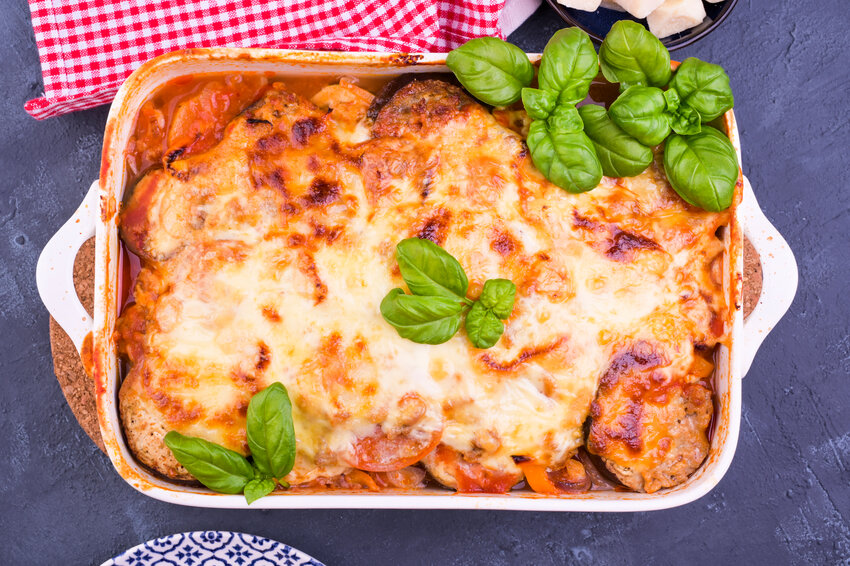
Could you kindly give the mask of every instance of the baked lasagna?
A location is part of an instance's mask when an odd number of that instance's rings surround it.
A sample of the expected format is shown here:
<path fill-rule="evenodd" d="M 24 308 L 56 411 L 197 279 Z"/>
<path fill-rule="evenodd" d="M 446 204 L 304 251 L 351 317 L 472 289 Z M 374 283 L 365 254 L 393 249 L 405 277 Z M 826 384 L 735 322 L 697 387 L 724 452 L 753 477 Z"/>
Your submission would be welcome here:
<path fill-rule="evenodd" d="M 379 97 L 345 79 L 307 97 L 276 81 L 256 90 L 255 102 L 230 114 L 220 133 L 189 152 L 200 134 L 165 151 L 161 164 L 140 177 L 122 208 L 119 225 L 125 246 L 142 260 L 131 301 L 117 322 L 116 341 L 127 367 L 120 393 L 120 412 L 128 444 L 142 464 L 172 479 L 191 479 L 162 442 L 168 430 L 203 438 L 248 455 L 244 417 L 251 396 L 276 381 L 284 384 L 291 398 L 298 456 L 287 481 L 296 488 L 417 488 L 433 481 L 460 492 L 506 492 L 527 483 L 538 492 L 559 493 L 591 488 L 593 461 L 629 489 L 650 492 L 682 483 L 707 457 L 712 410 L 712 349 L 729 335 L 731 319 L 723 283 L 724 246 L 717 231 L 729 222 L 729 212 L 711 213 L 689 206 L 668 185 L 659 158 L 643 174 L 632 178 L 606 178 L 591 192 L 571 195 L 547 181 L 534 166 L 522 136 L 523 112 L 486 109 L 451 83 L 418 79 Z M 405 340 L 382 317 L 378 306 L 389 290 L 404 285 L 393 255 L 397 243 L 407 237 L 429 238 L 457 258 L 470 276 L 470 297 L 476 297 L 486 279 L 509 278 L 517 287 L 515 307 L 496 346 L 477 350 L 461 332 L 443 345 L 424 345 Z"/>

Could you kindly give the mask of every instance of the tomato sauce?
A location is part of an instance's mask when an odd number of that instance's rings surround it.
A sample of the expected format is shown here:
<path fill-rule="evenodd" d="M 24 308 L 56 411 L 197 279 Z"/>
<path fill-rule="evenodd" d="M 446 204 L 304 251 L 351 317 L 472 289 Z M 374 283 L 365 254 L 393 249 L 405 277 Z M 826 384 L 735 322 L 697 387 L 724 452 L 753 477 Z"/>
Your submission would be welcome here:
<path fill-rule="evenodd" d="M 301 76 L 249 73 L 238 74 L 209 73 L 183 76 L 166 83 L 145 101 L 137 114 L 134 130 L 125 153 L 128 173 L 128 187 L 132 187 L 147 171 L 158 166 L 163 166 L 166 160 L 180 158 L 208 150 L 221 140 L 226 126 L 241 112 L 260 99 L 273 82 L 283 82 L 289 90 L 309 99 L 326 86 L 338 83 L 342 77 L 375 94 L 390 80 L 384 77 L 372 76 L 354 78 L 343 75 Z"/>

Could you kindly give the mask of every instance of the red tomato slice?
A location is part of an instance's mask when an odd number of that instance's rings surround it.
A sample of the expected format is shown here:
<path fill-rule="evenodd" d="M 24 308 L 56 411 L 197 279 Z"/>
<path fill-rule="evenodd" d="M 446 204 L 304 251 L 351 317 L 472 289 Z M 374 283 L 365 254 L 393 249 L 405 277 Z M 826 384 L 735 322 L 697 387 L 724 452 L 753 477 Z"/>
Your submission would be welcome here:
<path fill-rule="evenodd" d="M 416 436 L 410 435 L 397 435 L 390 438 L 380 427 L 376 427 L 376 431 L 370 436 L 358 439 L 355 443 L 353 453 L 349 463 L 353 468 L 374 472 L 385 472 L 399 470 L 416 463 L 425 455 L 432 451 L 439 442 L 442 435 L 442 430 L 437 430 L 430 434 L 424 433 Z"/>
<path fill-rule="evenodd" d="M 506 493 L 522 478 L 521 474 L 488 468 L 479 463 L 466 460 L 461 453 L 445 445 L 439 445 L 436 450 L 434 456 L 437 464 L 454 476 L 457 486 L 457 491 L 463 493 L 474 493 L 478 492 L 491 493 Z"/>

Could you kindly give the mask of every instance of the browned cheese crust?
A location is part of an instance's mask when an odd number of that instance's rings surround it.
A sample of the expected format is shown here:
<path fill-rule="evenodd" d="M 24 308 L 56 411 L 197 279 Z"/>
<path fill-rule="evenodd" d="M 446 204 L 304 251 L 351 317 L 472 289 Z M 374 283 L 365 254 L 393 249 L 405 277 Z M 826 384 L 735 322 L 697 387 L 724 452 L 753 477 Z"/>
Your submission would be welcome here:
<path fill-rule="evenodd" d="M 278 84 L 228 125 L 220 142 L 204 153 L 184 157 L 173 151 L 163 169 L 151 171 L 137 184 L 119 219 L 123 240 L 143 261 L 133 300 L 117 322 L 116 341 L 130 368 L 120 391 L 120 411 L 129 446 L 142 463 L 171 478 L 189 477 L 161 441 L 169 429 L 210 440 L 247 455 L 245 417 L 250 397 L 275 381 L 285 384 L 292 400 L 297 442 L 296 465 L 287 479 L 293 486 L 420 486 L 419 464 L 443 485 L 462 491 L 506 492 L 524 478 L 514 459 L 546 468 L 555 478 L 585 442 L 583 424 L 592 417 L 589 446 L 628 487 L 649 492 L 681 482 L 704 460 L 708 446 L 706 431 L 712 409 L 707 354 L 728 330 L 723 289 L 718 273 L 724 247 L 714 234 L 729 216 L 700 211 L 684 203 L 669 187 L 658 160 L 638 178 L 604 180 L 591 192 L 573 196 L 552 185 L 535 169 L 523 140 L 455 86 L 427 79 L 402 87 L 368 120 L 370 94 L 348 83 L 327 87 L 310 102 Z M 476 297 L 487 278 L 504 277 L 518 285 L 516 305 L 498 344 L 489 350 L 473 349 L 463 331 L 443 345 L 427 346 L 404 340 L 380 317 L 379 302 L 391 288 L 404 286 L 393 255 L 396 242 L 411 235 L 432 240 L 457 257 L 470 277 L 470 297 Z"/>
<path fill-rule="evenodd" d="M 652 492 L 681 483 L 698 468 L 708 453 L 709 445 L 706 433 L 712 414 L 711 392 L 702 381 L 692 375 L 671 375 L 665 368 L 669 363 L 661 349 L 649 342 L 638 342 L 621 351 L 614 359 L 600 381 L 598 392 L 591 409 L 591 425 L 587 445 L 590 451 L 603 457 L 605 464 L 623 484 L 637 491 Z"/>

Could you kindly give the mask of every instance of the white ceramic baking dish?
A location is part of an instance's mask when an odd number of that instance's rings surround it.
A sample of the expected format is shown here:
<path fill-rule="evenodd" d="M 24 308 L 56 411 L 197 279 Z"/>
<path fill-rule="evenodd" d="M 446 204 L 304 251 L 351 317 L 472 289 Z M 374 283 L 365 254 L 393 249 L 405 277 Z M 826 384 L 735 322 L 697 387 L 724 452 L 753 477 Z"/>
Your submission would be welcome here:
<path fill-rule="evenodd" d="M 209 507 L 246 508 L 244 496 L 216 494 L 202 488 L 182 486 L 154 476 L 136 462 L 125 443 L 117 410 L 117 393 L 121 382 L 112 334 L 118 311 L 119 249 L 115 214 L 122 199 L 126 176 L 124 153 L 138 108 L 153 91 L 169 80 L 190 74 L 214 72 L 268 72 L 287 75 L 395 76 L 403 73 L 446 71 L 444 54 L 409 55 L 405 54 L 329 53 L 228 48 L 175 52 L 147 62 L 127 79 L 113 102 L 106 126 L 100 180 L 94 183 L 77 211 L 47 244 L 38 262 L 37 277 L 39 292 L 50 313 L 68 333 L 79 351 L 91 334 L 91 360 L 101 431 L 107 452 L 120 475 L 136 489 L 154 498 L 180 504 Z M 710 452 L 706 462 L 682 485 L 652 494 L 606 491 L 553 497 L 522 490 L 503 495 L 457 494 L 447 490 L 395 491 L 377 493 L 341 491 L 282 492 L 260 499 L 251 508 L 326 508 L 493 509 L 571 511 L 642 511 L 679 506 L 705 495 L 718 483 L 730 465 L 737 443 L 741 412 L 741 380 L 749 368 L 758 347 L 791 304 L 797 285 L 797 267 L 789 246 L 761 212 L 747 180 L 743 177 L 731 225 L 724 235 L 727 247 L 725 275 L 727 297 L 735 309 L 731 348 L 720 347 L 715 375 L 718 412 Z M 74 258 L 81 243 L 96 234 L 95 308 L 93 320 L 84 310 L 75 294 L 72 276 Z M 742 236 L 745 232 L 761 258 L 764 276 L 763 290 L 755 311 L 744 323 L 741 306 L 742 262 Z M 732 111 L 725 116 L 728 133 L 740 156 L 738 134 Z"/>

